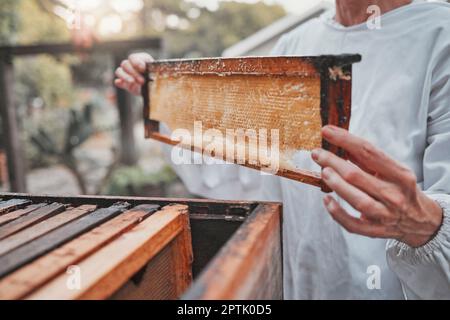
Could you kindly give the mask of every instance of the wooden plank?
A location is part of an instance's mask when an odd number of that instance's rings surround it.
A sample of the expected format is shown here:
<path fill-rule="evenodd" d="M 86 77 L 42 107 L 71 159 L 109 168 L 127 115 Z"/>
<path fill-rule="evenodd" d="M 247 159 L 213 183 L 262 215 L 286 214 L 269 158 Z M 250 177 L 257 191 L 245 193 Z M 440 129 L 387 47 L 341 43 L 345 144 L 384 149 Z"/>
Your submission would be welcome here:
<path fill-rule="evenodd" d="M 3 277 L 26 264 L 47 253 L 67 242 L 105 222 L 121 213 L 124 210 L 129 207 L 129 203 L 118 203 L 110 207 L 97 210 L 90 214 L 67 224 L 45 235 L 34 241 L 16 249 L 0 257 L 0 278 Z"/>
<path fill-rule="evenodd" d="M 210 58 L 188 59 L 178 59 L 154 61 L 147 66 L 150 73 L 156 73 L 173 76 L 186 75 L 219 75 L 223 76 L 232 75 L 264 75 L 285 76 L 320 77 L 320 71 L 318 71 L 316 61 L 321 58 L 316 57 L 249 57 L 227 58 Z"/>
<path fill-rule="evenodd" d="M 173 239 L 173 241 L 165 246 L 158 254 L 153 257 L 147 265 L 146 265 L 109 298 L 109 300 L 117 300 L 121 301 L 126 300 L 174 300 L 178 299 L 180 295 L 177 291 L 176 280 L 176 273 L 175 262 L 173 258 L 173 254 L 176 249 Z"/>
<path fill-rule="evenodd" d="M 6 300 L 21 299 L 28 295 L 47 282 L 66 271 L 69 266 L 76 264 L 106 244 L 119 235 L 125 232 L 133 227 L 159 209 L 159 205 L 149 205 L 140 205 L 106 222 L 94 229 L 67 243 L 44 256 L 29 264 L 0 280 L 0 300 Z"/>
<path fill-rule="evenodd" d="M 10 189 L 15 192 L 26 192 L 26 178 L 23 152 L 18 123 L 16 108 L 14 100 L 14 91 L 13 87 L 14 83 L 14 76 L 12 58 L 8 53 L 0 52 L 0 114 L 2 121 L 2 132 L 7 158 L 8 173 Z"/>
<path fill-rule="evenodd" d="M 0 215 L 6 214 L 7 213 L 13 210 L 16 210 L 22 208 L 31 203 L 31 201 L 26 199 L 10 199 L 12 200 L 2 201 L 0 203 Z"/>
<path fill-rule="evenodd" d="M 276 204 L 259 206 L 209 265 L 207 269 L 196 281 L 193 286 L 183 298 L 195 300 L 200 299 L 212 300 L 231 299 L 282 299 L 282 259 L 281 236 L 281 206 Z"/>
<path fill-rule="evenodd" d="M 23 209 L 16 210 L 0 216 L 0 226 L 1 226 L 17 219 L 31 212 L 44 206 L 47 203 L 40 203 L 36 204 L 30 205 L 29 206 Z"/>
<path fill-rule="evenodd" d="M 133 97 L 129 93 L 122 89 L 115 86 L 115 90 L 117 99 L 117 105 L 120 122 L 120 144 L 121 148 L 120 153 L 120 162 L 125 165 L 129 166 L 136 165 L 138 158 L 134 133 L 134 120 L 132 102 Z M 115 68 L 120 67 L 122 61 L 127 59 L 127 55 L 121 54 L 116 54 L 114 57 Z"/>
<path fill-rule="evenodd" d="M 174 269 L 176 293 L 177 295 L 175 298 L 177 299 L 183 295 L 192 283 L 193 277 L 192 267 L 193 263 L 193 253 L 191 231 L 190 223 L 189 219 L 189 215 L 185 207 L 185 211 L 181 218 L 181 219 L 185 221 L 181 223 L 185 226 L 182 231 L 180 235 L 174 239 L 173 244 L 174 248 L 172 250 L 172 260 L 174 263 Z"/>
<path fill-rule="evenodd" d="M 39 223 L 33 226 L 19 232 L 7 238 L 0 241 L 0 256 L 31 241 L 36 239 L 49 232 L 58 228 L 91 212 L 96 209 L 96 205 L 85 205 L 68 210 Z"/>
<path fill-rule="evenodd" d="M 343 156 L 342 152 L 330 147 L 322 138 L 321 127 L 330 124 L 348 128 L 351 112 L 351 89 L 352 73 L 351 64 L 360 61 L 360 55 L 345 55 L 339 56 L 297 57 L 221 58 L 189 60 L 170 60 L 148 63 L 147 85 L 143 89 L 145 108 L 144 114 L 147 137 L 225 161 L 268 172 L 316 186 L 324 187 L 320 173 L 308 171 L 298 167 L 296 160 L 300 151 L 306 152 L 322 147 Z M 159 123 L 164 123 L 172 132 L 182 128 L 185 136 L 171 137 L 159 133 Z M 268 150 L 261 148 L 262 144 L 266 145 Z"/>
<path fill-rule="evenodd" d="M 69 290 L 66 285 L 69 275 L 63 274 L 33 294 L 26 299 L 56 299 L 60 300 L 85 299 L 107 299 L 123 285 L 167 245 L 187 228 L 186 224 L 187 206 L 175 205 L 163 208 L 131 230 L 127 232 L 77 265 L 82 275 L 81 290 Z"/>
<path fill-rule="evenodd" d="M 127 202 L 134 206 L 141 204 L 147 204 L 151 203 L 163 206 L 175 203 L 188 205 L 190 214 L 204 214 L 234 216 L 247 217 L 252 211 L 258 203 L 250 201 L 225 201 L 202 199 L 159 198 L 137 197 L 111 196 L 70 196 L 66 197 L 47 195 L 36 195 L 13 193 L 0 193 L 0 197 L 6 199 L 21 198 L 28 199 L 34 202 L 43 202 L 48 201 L 70 203 L 74 205 L 82 205 L 88 203 L 95 204 L 102 207 L 111 205 L 117 202 Z"/>
<path fill-rule="evenodd" d="M 0 227 L 0 240 L 4 239 L 28 227 L 38 223 L 61 212 L 65 210 L 65 205 L 58 203 L 53 203 L 48 205 L 31 212 L 27 215 L 23 216 L 8 224 Z"/>
<path fill-rule="evenodd" d="M 76 46 L 74 43 L 46 43 L 17 46 L 6 46 L 0 47 L 0 54 L 6 54 L 16 56 L 22 56 L 40 54 L 54 54 L 56 55 L 68 53 L 81 53 L 104 52 L 108 53 L 128 51 L 138 49 L 160 49 L 162 45 L 162 40 L 159 38 L 139 38 L 135 39 L 120 41 L 107 41 L 99 43 L 94 43 L 92 47 L 86 48 Z"/>

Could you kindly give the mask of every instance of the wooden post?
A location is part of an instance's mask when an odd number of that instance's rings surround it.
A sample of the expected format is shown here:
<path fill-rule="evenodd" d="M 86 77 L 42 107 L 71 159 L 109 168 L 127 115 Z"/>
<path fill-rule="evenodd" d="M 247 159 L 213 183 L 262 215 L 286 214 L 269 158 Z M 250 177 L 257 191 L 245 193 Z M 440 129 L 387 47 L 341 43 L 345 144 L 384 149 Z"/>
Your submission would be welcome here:
<path fill-rule="evenodd" d="M 162 41 L 158 38 L 138 38 L 124 41 L 110 41 L 98 43 L 94 43 L 92 47 L 88 48 L 83 48 L 77 47 L 72 43 L 46 43 L 17 46 L 0 46 L 0 103 L 1 115 L 4 120 L 3 127 L 8 164 L 8 171 L 10 178 L 11 191 L 26 191 L 25 169 L 22 160 L 19 135 L 17 133 L 17 126 L 15 110 L 13 106 L 12 93 L 13 95 L 12 80 L 13 75 L 12 64 L 12 57 L 27 56 L 42 54 L 58 55 L 66 53 L 83 53 L 90 54 L 96 52 L 103 52 L 114 56 L 115 64 L 119 65 L 121 61 L 127 57 L 127 52 L 138 49 L 161 49 Z M 117 89 L 117 97 L 120 120 L 121 132 L 121 163 L 128 165 L 134 165 L 137 161 L 137 155 L 133 130 L 133 116 L 134 112 L 131 107 L 131 96 L 124 91 Z"/>
<path fill-rule="evenodd" d="M 134 130 L 134 120 L 132 106 L 132 98 L 130 94 L 123 90 L 115 87 L 117 100 L 117 104 L 119 113 L 120 125 L 120 140 L 121 144 L 120 157 L 120 162 L 125 165 L 136 165 L 138 157 L 135 143 Z M 125 54 L 116 54 L 114 57 L 114 64 L 116 68 L 120 65 L 123 60 L 128 56 Z"/>
<path fill-rule="evenodd" d="M 26 181 L 25 168 L 22 155 L 22 151 L 16 113 L 16 109 L 14 104 L 13 79 L 13 71 L 12 56 L 6 53 L 5 53 L 0 56 L 0 112 L 2 120 L 2 130 L 4 137 L 5 148 L 7 156 L 7 160 L 10 190 L 14 192 L 26 192 Z"/>

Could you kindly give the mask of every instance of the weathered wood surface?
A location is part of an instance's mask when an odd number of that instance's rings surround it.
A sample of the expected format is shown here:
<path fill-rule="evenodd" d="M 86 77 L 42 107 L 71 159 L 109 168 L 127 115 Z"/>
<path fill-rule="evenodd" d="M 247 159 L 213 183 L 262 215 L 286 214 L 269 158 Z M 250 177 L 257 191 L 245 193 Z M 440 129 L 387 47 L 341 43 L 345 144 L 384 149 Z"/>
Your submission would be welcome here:
<path fill-rule="evenodd" d="M 182 226 L 182 229 L 180 233 L 173 241 L 173 249 L 171 253 L 174 265 L 173 270 L 176 296 L 172 299 L 177 299 L 183 295 L 192 283 L 193 279 L 192 264 L 193 266 L 193 253 L 191 231 L 188 208 L 185 206 L 178 205 L 174 208 L 170 208 L 169 210 L 176 210 L 181 214 L 180 218 Z"/>
<path fill-rule="evenodd" d="M 30 205 L 23 209 L 16 210 L 2 215 L 0 215 L 0 226 L 1 226 L 17 219 L 33 211 L 42 207 L 47 204 L 41 203 L 40 204 L 36 204 Z"/>
<path fill-rule="evenodd" d="M 310 151 L 316 148 L 323 147 L 341 155 L 335 148 L 331 148 L 321 137 L 321 128 L 325 125 L 332 124 L 348 129 L 351 112 L 351 64 L 360 60 L 360 56 L 349 56 L 241 58 L 157 61 L 148 64 L 148 83 L 143 90 L 145 105 L 146 136 L 153 139 L 255 169 L 266 170 L 281 176 L 317 186 L 324 187 L 319 173 L 307 171 L 299 167 L 295 160 L 301 151 Z M 189 137 L 179 135 L 171 137 L 159 133 L 159 123 L 166 124 L 172 133 L 178 129 L 183 129 L 189 133 Z M 268 156 L 271 150 L 263 150 L 262 142 L 280 152 L 275 159 Z M 272 132 L 276 132 L 278 137 L 272 136 Z"/>
<path fill-rule="evenodd" d="M 283 299 L 283 289 L 282 263 L 281 258 L 282 254 L 281 237 L 281 212 L 279 205 L 273 204 L 271 205 L 262 205 L 256 209 L 248 219 L 210 264 L 206 271 L 198 278 L 193 286 L 183 298 L 188 299 L 204 299 L 208 300 L 223 299 Z"/>
<path fill-rule="evenodd" d="M 24 199 L 10 199 L 12 200 L 1 201 L 0 204 L 0 215 L 2 215 L 11 211 L 14 210 L 22 208 L 28 204 L 32 202 L 31 201 Z"/>
<path fill-rule="evenodd" d="M 135 226 L 158 209 L 158 205 L 148 204 L 150 205 L 140 205 L 104 223 L 92 230 L 58 248 L 0 280 L 0 299 L 22 299 L 49 281 L 66 271 L 69 266 L 74 265 L 96 251 L 116 237 Z"/>
<path fill-rule="evenodd" d="M 280 222 L 281 208 L 278 204 L 268 203 L 175 199 L 163 199 L 128 197 L 65 197 L 0 194 L 1 202 L 19 198 L 30 202 L 24 207 L 4 215 L 22 210 L 35 209 L 4 225 L 5 226 L 40 209 L 35 206 L 51 203 L 61 203 L 66 209 L 63 213 L 47 217 L 46 221 L 34 224 L 0 241 L 0 299 L 176 299 L 183 295 L 191 285 L 193 276 L 200 276 L 186 297 L 212 299 L 211 290 L 217 296 L 228 299 L 251 298 L 257 299 L 278 298 L 282 297 L 281 238 Z M 82 272 L 81 290 L 68 290 L 67 282 L 75 269 Z M 82 213 L 82 209 L 92 212 Z"/>
<path fill-rule="evenodd" d="M 157 212 L 134 228 L 110 243 L 78 264 L 83 277 L 81 290 L 69 290 L 66 285 L 68 275 L 62 275 L 40 289 L 27 298 L 32 299 L 105 299 L 111 296 L 150 260 L 181 233 L 188 228 L 187 207 L 178 205 L 166 207 Z M 173 259 L 180 258 L 184 260 L 189 254 L 178 252 L 173 253 Z M 186 273 L 186 269 L 176 269 L 175 273 Z M 184 277 L 182 283 L 180 288 L 185 288 Z M 177 264 L 178 268 L 183 265 Z"/>
<path fill-rule="evenodd" d="M 16 56 L 24 56 L 42 54 L 50 54 L 57 55 L 75 53 L 84 53 L 101 52 L 106 53 L 117 52 L 121 52 L 138 49 L 160 49 L 162 45 L 162 40 L 158 38 L 140 38 L 121 41 L 107 41 L 99 43 L 94 43 L 92 47 L 85 48 L 76 46 L 74 43 L 46 43 L 17 46 L 0 46 L 0 54 Z"/>
<path fill-rule="evenodd" d="M 38 223 L 61 212 L 65 210 L 65 205 L 58 203 L 53 203 L 33 211 L 26 215 L 21 217 L 10 223 L 1 227 L 0 228 L 0 240 L 5 238 L 22 230 L 28 227 Z"/>
<path fill-rule="evenodd" d="M 258 203 L 253 201 L 230 201 L 202 199 L 157 198 L 159 197 L 150 198 L 140 197 L 108 196 L 70 196 L 66 197 L 62 196 L 42 195 L 33 195 L 21 193 L 0 193 L 1 199 L 17 199 L 17 198 L 30 200 L 36 202 L 51 202 L 70 203 L 73 205 L 82 205 L 92 203 L 101 206 L 110 206 L 118 202 L 126 202 L 133 206 L 152 203 L 164 206 L 175 203 L 180 204 L 188 205 L 190 214 L 199 214 L 233 216 L 247 217 L 252 211 Z"/>
<path fill-rule="evenodd" d="M 21 231 L 0 241 L 0 256 L 35 239 L 70 222 L 91 212 L 96 209 L 96 205 L 84 205 L 77 208 L 70 209 L 57 215 L 43 221 L 33 226 Z"/>
<path fill-rule="evenodd" d="M 231 75 L 268 75 L 283 76 L 320 77 L 320 71 L 317 67 L 317 57 L 246 57 L 242 58 L 211 58 L 189 59 L 159 60 L 148 64 L 148 72 L 155 73 L 178 76 L 179 75 L 220 75 L 224 76 Z"/>
<path fill-rule="evenodd" d="M 30 262 L 78 236 L 90 230 L 123 212 L 130 205 L 127 203 L 120 203 L 108 208 L 102 208 L 88 215 L 63 226 L 45 235 L 34 241 L 16 249 L 4 255 L 0 256 L 0 278 Z"/>
<path fill-rule="evenodd" d="M 169 243 L 156 255 L 139 271 L 117 291 L 108 299 L 115 300 L 171 300 L 178 299 L 180 295 L 177 292 L 177 286 L 174 285 L 175 281 L 175 262 L 173 258 L 173 253 L 175 249 L 174 241 Z"/>
<path fill-rule="evenodd" d="M 21 136 L 17 119 L 17 109 L 15 104 L 14 91 L 14 74 L 12 57 L 6 52 L 0 49 L 0 115 L 2 119 L 2 129 L 3 141 L 7 156 L 8 172 L 8 177 L 11 190 L 15 192 L 26 192 L 26 179 L 25 168 L 22 145 L 21 142 Z"/>
<path fill-rule="evenodd" d="M 138 158 L 134 134 L 134 129 L 135 119 L 133 111 L 133 97 L 129 93 L 122 89 L 115 86 L 115 91 L 117 99 L 119 117 L 120 121 L 120 147 L 121 145 L 120 154 L 120 163 L 129 166 L 136 165 Z M 117 68 L 121 66 L 122 61 L 126 60 L 128 56 L 126 53 L 114 55 L 114 63 Z"/>

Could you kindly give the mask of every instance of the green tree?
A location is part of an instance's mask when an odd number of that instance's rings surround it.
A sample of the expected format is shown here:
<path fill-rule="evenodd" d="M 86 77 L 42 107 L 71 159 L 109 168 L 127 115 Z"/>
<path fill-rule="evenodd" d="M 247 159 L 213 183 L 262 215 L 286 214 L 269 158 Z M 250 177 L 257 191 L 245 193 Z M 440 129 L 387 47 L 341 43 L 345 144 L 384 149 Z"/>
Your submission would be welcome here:
<path fill-rule="evenodd" d="M 18 22 L 17 9 L 19 1 L 17 0 L 2 0 L 0 7 L 0 44 L 10 44 L 13 40 L 13 36 L 17 29 Z"/>
<path fill-rule="evenodd" d="M 165 38 L 167 45 L 167 54 L 171 57 L 198 56 L 219 56 L 224 49 L 245 38 L 285 15 L 284 9 L 278 5 L 268 5 L 262 1 L 254 4 L 234 2 L 221 2 L 218 9 L 213 11 L 198 7 L 193 3 L 176 0 L 147 0 L 145 8 L 141 14 L 141 26 L 145 35 L 161 35 Z M 169 16 L 179 21 L 178 27 L 171 27 L 168 23 Z M 197 17 L 192 16 L 193 11 L 197 12 Z"/>
<path fill-rule="evenodd" d="M 52 108 L 61 106 L 66 107 L 71 105 L 72 101 L 72 84 L 70 67 L 66 62 L 64 58 L 56 58 L 51 56 L 41 55 L 36 57 L 16 59 L 15 63 L 17 103 L 22 109 L 28 106 L 32 100 L 37 98 L 42 100 L 44 106 Z M 19 20 L 16 38 L 18 43 L 23 44 L 40 43 L 45 42 L 47 43 L 67 41 L 70 37 L 70 33 L 63 21 L 59 18 L 43 9 L 39 4 L 39 1 L 19 0 L 15 0 L 17 13 L 15 13 Z"/>
<path fill-rule="evenodd" d="M 35 0 L 16 0 L 19 4 L 19 16 L 20 20 L 19 31 L 17 38 L 17 42 L 21 44 L 37 43 L 42 42 L 61 42 L 70 40 L 70 32 L 65 22 L 60 18 L 49 12 L 41 5 L 41 1 Z"/>

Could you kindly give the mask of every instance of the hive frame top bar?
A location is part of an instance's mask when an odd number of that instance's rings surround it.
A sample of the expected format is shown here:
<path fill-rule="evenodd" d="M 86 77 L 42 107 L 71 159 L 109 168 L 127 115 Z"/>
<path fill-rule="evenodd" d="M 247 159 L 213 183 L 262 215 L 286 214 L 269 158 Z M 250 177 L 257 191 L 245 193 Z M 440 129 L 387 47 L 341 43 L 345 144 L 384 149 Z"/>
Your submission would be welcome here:
<path fill-rule="evenodd" d="M 154 86 L 155 82 L 192 76 L 192 84 L 202 76 L 214 76 L 223 77 L 224 81 L 230 76 L 283 77 L 304 79 L 317 79 L 320 87 L 320 118 L 318 127 L 314 126 L 314 137 L 318 134 L 319 128 L 328 125 L 333 125 L 348 130 L 351 116 L 352 76 L 352 64 L 359 62 L 363 59 L 360 54 L 344 54 L 340 55 L 252 57 L 181 59 L 155 61 L 147 64 L 147 71 L 144 75 L 147 83 L 143 87 L 145 132 L 146 138 L 151 138 L 170 145 L 177 145 L 195 152 L 205 152 L 195 145 L 181 145 L 179 141 L 172 140 L 169 136 L 160 133 L 160 119 L 152 118 L 151 104 L 151 92 L 160 85 Z M 276 175 L 291 179 L 318 187 L 327 192 L 331 191 L 322 180 L 320 172 L 313 172 L 299 168 L 292 169 L 288 166 L 280 169 Z M 310 150 L 311 144 L 316 145 L 317 141 L 313 138 L 310 127 L 303 131 L 302 123 L 295 122 L 287 125 L 297 128 L 302 135 L 301 141 L 307 141 L 303 134 L 310 135 L 310 142 L 295 150 Z M 347 160 L 346 151 L 329 144 L 326 140 L 322 139 L 321 147 Z M 262 170 L 261 166 L 247 162 L 238 164 L 254 169 Z M 216 154 L 214 157 L 224 160 L 221 156 Z"/>
<path fill-rule="evenodd" d="M 253 57 L 221 58 L 174 59 L 153 61 L 147 64 L 147 71 L 151 73 L 155 72 L 171 74 L 199 74 L 203 75 L 212 74 L 239 75 L 273 75 L 296 76 L 319 76 L 329 68 L 338 67 L 344 67 L 361 61 L 361 55 L 357 54 L 343 54 L 341 55 L 303 56 L 287 56 Z"/>

